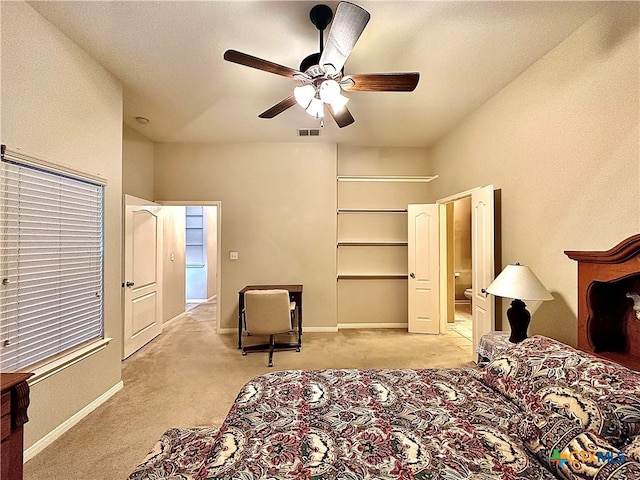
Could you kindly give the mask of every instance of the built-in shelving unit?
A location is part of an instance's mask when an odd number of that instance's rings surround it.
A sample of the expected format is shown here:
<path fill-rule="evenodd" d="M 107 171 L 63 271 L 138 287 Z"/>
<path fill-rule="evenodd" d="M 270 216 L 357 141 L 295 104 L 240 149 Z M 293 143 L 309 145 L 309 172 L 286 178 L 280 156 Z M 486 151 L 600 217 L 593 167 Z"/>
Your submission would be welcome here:
<path fill-rule="evenodd" d="M 398 324 L 407 321 L 407 264 L 408 260 L 407 217 L 407 205 L 415 203 L 428 203 L 428 194 L 426 185 L 438 177 L 422 174 L 427 164 L 419 159 L 395 155 L 363 159 L 356 148 L 356 156 L 340 155 L 338 164 L 337 187 L 338 196 L 337 209 L 337 239 L 336 244 L 337 266 L 338 324 L 364 323 L 368 324 Z"/>

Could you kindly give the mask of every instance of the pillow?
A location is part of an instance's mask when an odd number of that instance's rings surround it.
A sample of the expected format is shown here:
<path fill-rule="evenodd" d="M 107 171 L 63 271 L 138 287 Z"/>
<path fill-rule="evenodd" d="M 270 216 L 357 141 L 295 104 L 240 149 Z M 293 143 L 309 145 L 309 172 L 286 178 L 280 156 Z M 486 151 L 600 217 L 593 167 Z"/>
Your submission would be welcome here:
<path fill-rule="evenodd" d="M 590 479 L 601 480 L 640 478 L 640 464 L 626 455 L 624 451 L 620 451 L 594 432 L 583 429 L 574 422 L 559 414 L 551 413 L 544 416 L 537 414 L 530 414 L 524 415 L 518 429 L 518 433 L 525 447 L 545 466 L 557 477 L 569 480 L 579 479 L 584 480 Z"/>
<path fill-rule="evenodd" d="M 541 336 L 534 336 L 509 348 L 496 357 L 478 374 L 478 378 L 484 383 L 510 399 L 525 411 L 539 413 L 551 411 L 564 416 L 583 428 L 598 434 L 615 446 L 621 446 L 640 434 L 640 374 L 614 363 L 577 350 L 556 340 Z"/>

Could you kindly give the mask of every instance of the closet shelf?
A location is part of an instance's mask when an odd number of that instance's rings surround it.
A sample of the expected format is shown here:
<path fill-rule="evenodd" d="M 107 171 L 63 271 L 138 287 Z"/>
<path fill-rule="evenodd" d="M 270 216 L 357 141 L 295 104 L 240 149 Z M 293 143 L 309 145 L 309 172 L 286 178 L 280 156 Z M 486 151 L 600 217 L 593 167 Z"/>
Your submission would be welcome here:
<path fill-rule="evenodd" d="M 340 241 L 336 243 L 338 247 L 345 246 L 408 246 L 408 241 L 384 241 L 380 242 L 372 241 Z"/>
<path fill-rule="evenodd" d="M 338 182 L 393 182 L 416 183 L 428 183 L 438 178 L 438 175 L 426 176 L 400 175 L 402 176 L 384 175 L 381 176 L 377 175 L 364 175 L 362 176 L 338 176 L 337 178 Z"/>
<path fill-rule="evenodd" d="M 372 213 L 407 213 L 407 209 L 399 208 L 339 208 L 337 211 L 338 214 L 343 214 Z"/>
<path fill-rule="evenodd" d="M 406 280 L 409 276 L 406 274 L 337 274 L 337 280 L 376 280 L 395 279 Z"/>

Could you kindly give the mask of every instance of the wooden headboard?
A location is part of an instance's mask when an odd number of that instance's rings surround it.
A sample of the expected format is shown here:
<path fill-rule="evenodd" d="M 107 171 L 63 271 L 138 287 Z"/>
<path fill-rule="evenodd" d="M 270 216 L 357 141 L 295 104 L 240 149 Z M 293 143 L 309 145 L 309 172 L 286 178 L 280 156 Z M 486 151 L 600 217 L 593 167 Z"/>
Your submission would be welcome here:
<path fill-rule="evenodd" d="M 635 370 L 640 370 L 640 233 L 626 239 L 608 251 L 564 251 L 568 257 L 578 262 L 578 348 L 614 361 Z"/>

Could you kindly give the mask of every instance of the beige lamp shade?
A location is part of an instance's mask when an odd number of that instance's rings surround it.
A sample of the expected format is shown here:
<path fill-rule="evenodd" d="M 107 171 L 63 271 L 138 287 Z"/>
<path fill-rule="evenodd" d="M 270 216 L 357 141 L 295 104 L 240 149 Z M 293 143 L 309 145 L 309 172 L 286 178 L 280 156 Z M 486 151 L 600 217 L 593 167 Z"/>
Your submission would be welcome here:
<path fill-rule="evenodd" d="M 553 297 L 529 267 L 517 263 L 513 265 L 507 265 L 503 271 L 499 274 L 486 290 L 487 293 L 497 296 L 502 297 L 523 300 L 536 300 L 540 301 L 549 300 L 553 300 Z"/>

